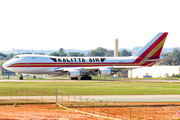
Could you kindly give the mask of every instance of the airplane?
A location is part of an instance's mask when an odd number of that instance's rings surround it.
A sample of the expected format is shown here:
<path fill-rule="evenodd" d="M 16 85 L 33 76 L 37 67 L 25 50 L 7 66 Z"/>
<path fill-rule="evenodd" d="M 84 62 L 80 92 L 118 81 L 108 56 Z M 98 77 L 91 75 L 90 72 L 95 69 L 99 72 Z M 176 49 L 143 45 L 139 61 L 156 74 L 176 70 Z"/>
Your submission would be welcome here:
<path fill-rule="evenodd" d="M 142 67 L 151 67 L 157 62 L 163 61 L 171 59 L 172 58 L 160 59 L 160 54 L 162 50 L 165 41 L 168 34 L 168 32 L 160 32 L 158 34 L 133 56 L 123 57 L 59 57 L 44 55 L 17 55 L 13 58 L 4 63 L 3 66 L 6 69 L 17 73 L 32 74 L 47 74 L 51 77 L 56 77 L 62 75 L 66 75 L 72 79 L 72 80 L 76 80 L 80 77 L 81 80 L 90 80 L 92 79 L 91 75 L 98 76 L 96 75 L 105 76 L 109 76 L 121 71 L 126 71 Z M 23 80 L 23 76 L 21 75 L 19 80 Z"/>

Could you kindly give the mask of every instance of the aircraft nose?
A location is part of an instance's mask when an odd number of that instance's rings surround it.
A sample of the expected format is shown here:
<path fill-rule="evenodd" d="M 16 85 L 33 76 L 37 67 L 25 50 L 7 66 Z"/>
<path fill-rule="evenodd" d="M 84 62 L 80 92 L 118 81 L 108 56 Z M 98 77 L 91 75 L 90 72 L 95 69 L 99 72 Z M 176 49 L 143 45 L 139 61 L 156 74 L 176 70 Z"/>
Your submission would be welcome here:
<path fill-rule="evenodd" d="M 12 64 L 11 63 L 10 61 L 6 61 L 6 62 L 2 64 L 2 67 L 8 70 L 8 66 Z"/>
<path fill-rule="evenodd" d="M 8 65 L 6 62 L 4 63 L 3 63 L 2 67 L 6 69 Z"/>
<path fill-rule="evenodd" d="M 13 60 L 9 60 L 4 63 L 2 65 L 3 68 L 9 71 L 14 71 L 14 68 L 11 67 L 12 63 L 13 65 Z"/>

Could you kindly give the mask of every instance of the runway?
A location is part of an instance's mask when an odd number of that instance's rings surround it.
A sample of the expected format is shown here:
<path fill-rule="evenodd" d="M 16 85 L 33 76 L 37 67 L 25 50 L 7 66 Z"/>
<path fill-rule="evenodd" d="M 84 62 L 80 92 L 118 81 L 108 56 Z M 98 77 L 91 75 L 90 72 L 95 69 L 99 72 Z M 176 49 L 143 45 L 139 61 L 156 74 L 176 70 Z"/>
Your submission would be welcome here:
<path fill-rule="evenodd" d="M 86 100 L 86 98 L 89 98 L 90 100 L 94 99 L 98 101 L 100 100 L 105 101 L 109 101 L 113 102 L 111 101 L 120 102 L 180 102 L 180 95 L 101 95 L 97 96 L 82 96 L 85 98 L 82 100 Z"/>
<path fill-rule="evenodd" d="M 31 79 L 33 80 L 0 80 L 0 82 L 72 82 L 81 81 L 85 81 L 83 82 L 88 81 L 88 82 L 91 81 L 100 81 L 115 82 L 163 82 L 176 83 L 180 83 L 180 79 L 117 79 L 119 80 L 113 79 L 108 79 L 102 80 L 104 79 L 98 80 L 35 80 Z"/>

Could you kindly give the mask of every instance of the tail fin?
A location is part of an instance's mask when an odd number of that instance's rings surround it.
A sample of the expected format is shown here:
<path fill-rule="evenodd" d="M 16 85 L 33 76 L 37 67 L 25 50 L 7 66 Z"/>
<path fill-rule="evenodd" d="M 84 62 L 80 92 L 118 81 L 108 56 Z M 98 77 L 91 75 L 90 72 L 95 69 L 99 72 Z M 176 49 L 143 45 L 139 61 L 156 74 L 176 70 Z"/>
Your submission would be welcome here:
<path fill-rule="evenodd" d="M 149 42 L 137 53 L 133 56 L 136 56 L 142 58 L 146 58 L 143 60 L 158 59 L 160 58 L 160 54 L 162 50 L 163 46 L 167 36 L 168 32 L 161 32 L 163 33 L 159 33 Z"/>

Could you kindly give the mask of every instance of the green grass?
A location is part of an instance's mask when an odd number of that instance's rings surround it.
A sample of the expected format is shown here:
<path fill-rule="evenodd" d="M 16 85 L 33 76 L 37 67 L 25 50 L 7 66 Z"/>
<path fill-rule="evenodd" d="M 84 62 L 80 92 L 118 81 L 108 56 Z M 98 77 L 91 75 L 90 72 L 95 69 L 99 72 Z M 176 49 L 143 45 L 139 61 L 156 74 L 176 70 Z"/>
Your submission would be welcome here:
<path fill-rule="evenodd" d="M 14 103 L 14 107 L 17 107 L 17 103 Z"/>
<path fill-rule="evenodd" d="M 60 93 L 62 92 L 67 95 L 67 94 L 72 95 L 165 95 L 170 94 L 168 95 L 175 94 L 180 94 L 180 83 L 162 83 L 134 82 L 98 82 L 78 81 L 75 81 L 71 82 L 13 82 L 15 83 L 9 82 L 1 82 L 0 85 L 0 96 L 10 96 L 11 94 L 14 96 L 24 96 L 29 95 L 27 96 L 32 96 L 49 95 L 55 95 L 56 93 L 56 87 L 58 90 L 58 95 L 62 94 Z M 12 88 L 12 93 L 11 91 Z"/>
<path fill-rule="evenodd" d="M 7 60 L 0 60 L 0 67 L 2 67 L 2 64 Z"/>

